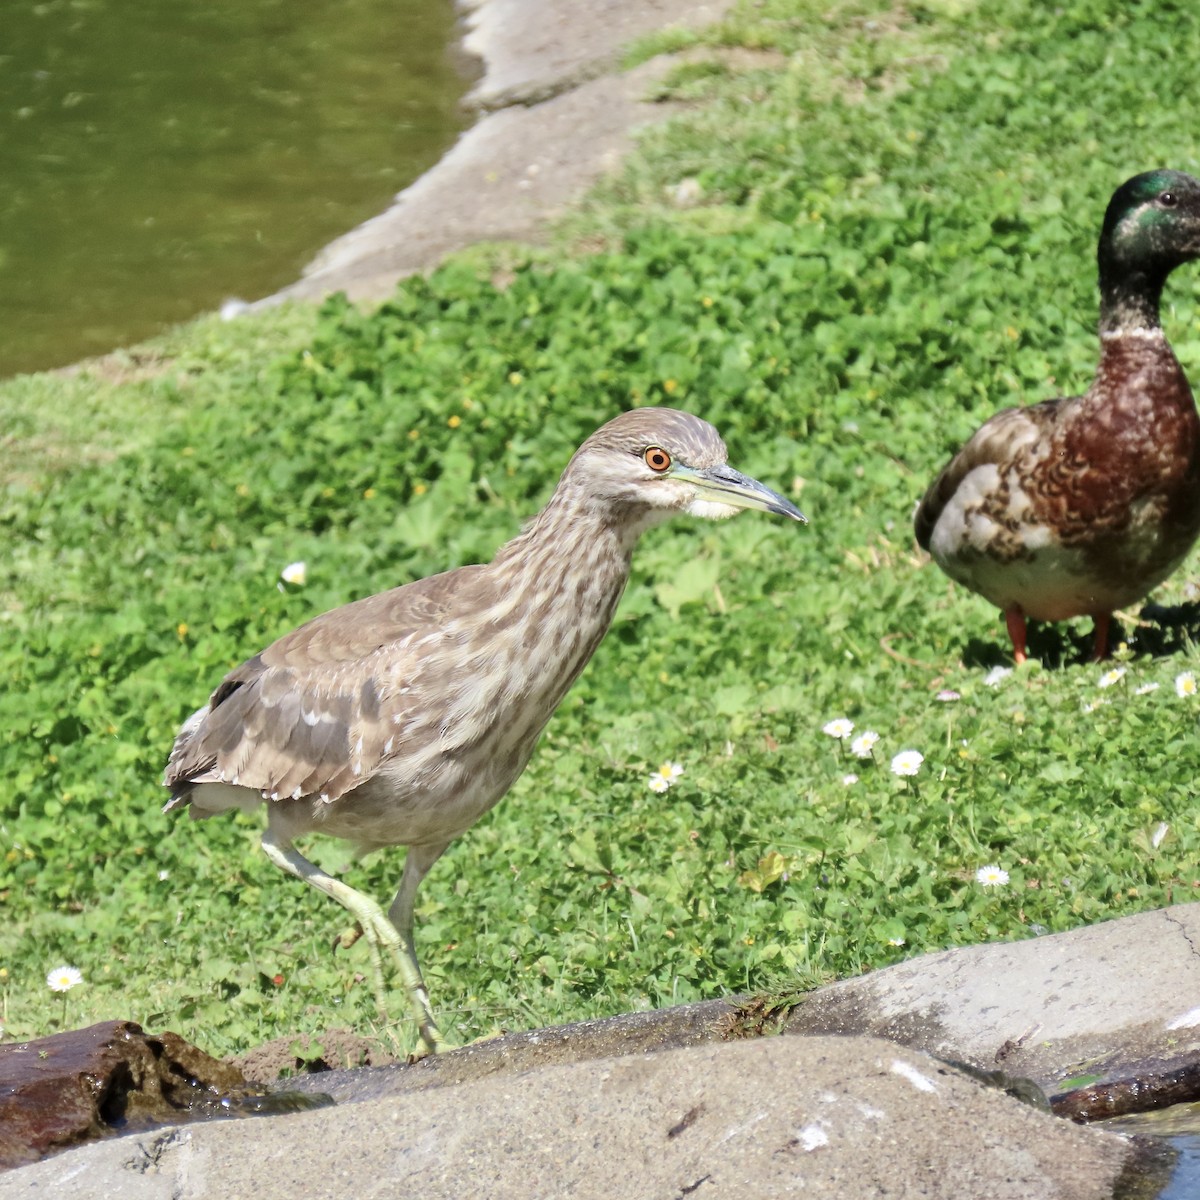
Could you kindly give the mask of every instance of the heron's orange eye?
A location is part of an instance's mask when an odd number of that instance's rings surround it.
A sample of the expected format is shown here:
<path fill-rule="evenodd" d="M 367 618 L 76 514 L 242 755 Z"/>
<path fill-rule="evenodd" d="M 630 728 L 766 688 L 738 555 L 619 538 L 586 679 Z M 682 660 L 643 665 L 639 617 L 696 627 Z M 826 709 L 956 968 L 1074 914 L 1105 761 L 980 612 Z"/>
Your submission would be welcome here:
<path fill-rule="evenodd" d="M 644 453 L 644 460 L 651 470 L 660 473 L 665 472 L 671 465 L 671 457 L 666 451 L 658 447 L 650 447 Z"/>

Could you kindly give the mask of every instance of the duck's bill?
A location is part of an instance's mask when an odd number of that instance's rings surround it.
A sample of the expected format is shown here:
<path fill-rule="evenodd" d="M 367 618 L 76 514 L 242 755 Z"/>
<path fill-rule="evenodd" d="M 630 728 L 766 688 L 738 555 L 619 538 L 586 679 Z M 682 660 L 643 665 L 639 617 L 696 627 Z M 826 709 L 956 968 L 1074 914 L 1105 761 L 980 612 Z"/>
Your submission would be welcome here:
<path fill-rule="evenodd" d="M 695 486 L 697 494 L 694 502 L 728 506 L 731 511 L 739 509 L 754 509 L 788 517 L 806 524 L 808 520 L 799 509 L 785 498 L 758 481 L 728 466 L 723 465 L 701 469 L 683 469 L 677 473 Z"/>

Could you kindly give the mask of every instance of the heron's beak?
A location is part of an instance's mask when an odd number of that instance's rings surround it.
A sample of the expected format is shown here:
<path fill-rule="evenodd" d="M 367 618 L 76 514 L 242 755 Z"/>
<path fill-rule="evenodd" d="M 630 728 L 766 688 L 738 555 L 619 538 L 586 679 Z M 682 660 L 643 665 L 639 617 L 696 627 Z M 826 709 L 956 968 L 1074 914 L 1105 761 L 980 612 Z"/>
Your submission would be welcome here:
<path fill-rule="evenodd" d="M 672 475 L 694 485 L 697 492 L 696 501 L 713 503 L 739 509 L 756 509 L 783 516 L 807 523 L 807 519 L 801 511 L 785 498 L 758 481 L 726 465 L 704 468 L 691 468 L 677 465 Z"/>

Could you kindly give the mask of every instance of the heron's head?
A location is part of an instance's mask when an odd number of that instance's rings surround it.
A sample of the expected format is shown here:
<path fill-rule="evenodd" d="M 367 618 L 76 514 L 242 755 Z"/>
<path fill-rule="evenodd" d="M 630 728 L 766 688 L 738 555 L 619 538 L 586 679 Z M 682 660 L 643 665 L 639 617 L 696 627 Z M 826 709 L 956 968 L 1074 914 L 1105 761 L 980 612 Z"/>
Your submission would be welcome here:
<path fill-rule="evenodd" d="M 686 412 L 664 408 L 644 408 L 627 412 L 608 422 L 582 444 L 563 475 L 563 482 L 588 502 L 603 505 L 619 512 L 635 513 L 638 524 L 651 523 L 679 511 L 711 519 L 725 519 L 744 509 L 756 509 L 807 522 L 803 514 L 786 498 L 728 465 L 726 447 L 713 425 Z"/>

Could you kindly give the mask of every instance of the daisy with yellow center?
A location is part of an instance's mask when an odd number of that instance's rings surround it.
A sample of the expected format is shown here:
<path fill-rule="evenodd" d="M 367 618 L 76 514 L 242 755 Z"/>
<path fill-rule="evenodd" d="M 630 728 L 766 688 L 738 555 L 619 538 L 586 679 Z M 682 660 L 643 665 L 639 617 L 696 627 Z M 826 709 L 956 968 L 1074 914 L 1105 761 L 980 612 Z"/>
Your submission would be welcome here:
<path fill-rule="evenodd" d="M 648 786 L 654 791 L 661 794 L 665 791 L 685 773 L 681 763 L 669 761 L 664 763 L 648 778 Z"/>
<path fill-rule="evenodd" d="M 296 587 L 301 587 L 305 585 L 307 580 L 307 567 L 304 561 L 291 562 L 280 571 L 280 583 Z"/>
<path fill-rule="evenodd" d="M 894 756 L 891 762 L 891 772 L 899 776 L 915 776 L 924 760 L 922 754 L 915 750 L 904 750 Z"/>
<path fill-rule="evenodd" d="M 851 742 L 851 750 L 854 755 L 863 759 L 871 757 L 873 748 L 879 740 L 879 736 L 877 732 L 870 730 L 866 730 Z"/>
<path fill-rule="evenodd" d="M 82 974 L 77 968 L 69 966 L 61 966 L 52 970 L 47 974 L 46 981 L 48 987 L 54 992 L 65 993 L 83 982 Z"/>

